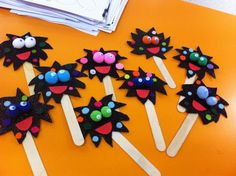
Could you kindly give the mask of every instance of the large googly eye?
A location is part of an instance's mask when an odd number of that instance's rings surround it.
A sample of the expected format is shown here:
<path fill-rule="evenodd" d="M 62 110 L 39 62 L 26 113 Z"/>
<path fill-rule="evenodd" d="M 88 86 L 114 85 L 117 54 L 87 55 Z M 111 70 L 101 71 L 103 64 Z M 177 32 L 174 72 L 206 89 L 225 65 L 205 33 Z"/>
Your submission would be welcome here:
<path fill-rule="evenodd" d="M 49 84 L 56 84 L 58 82 L 58 78 L 57 73 L 56 73 L 52 71 L 48 71 L 45 75 L 45 81 Z"/>
<path fill-rule="evenodd" d="M 157 36 L 153 36 L 151 39 L 152 44 L 157 45 L 160 41 L 158 37 Z"/>
<path fill-rule="evenodd" d="M 19 113 L 19 112 L 16 106 L 14 105 L 10 105 L 6 111 L 6 114 L 11 117 L 16 117 Z"/>
<path fill-rule="evenodd" d="M 92 113 L 90 114 L 90 118 L 94 121 L 97 122 L 101 121 L 102 117 L 102 115 L 100 111 L 96 110 L 92 111 Z"/>
<path fill-rule="evenodd" d="M 19 105 L 18 106 L 19 110 L 24 111 L 22 112 L 26 112 L 29 111 L 31 107 L 30 103 L 29 103 L 25 101 L 21 101 Z"/>
<path fill-rule="evenodd" d="M 28 48 L 33 48 L 36 44 L 36 39 L 33 37 L 27 37 L 25 40 L 25 47 Z"/>
<path fill-rule="evenodd" d="M 59 70 L 57 74 L 58 78 L 61 82 L 68 82 L 70 79 L 71 78 L 70 75 L 69 71 L 65 70 L 61 69 L 63 70 Z"/>
<path fill-rule="evenodd" d="M 115 55 L 111 53 L 106 53 L 104 56 L 105 63 L 109 64 L 113 64 L 116 60 Z"/>
<path fill-rule="evenodd" d="M 152 41 L 150 36 L 146 35 L 145 36 L 144 35 L 142 39 L 143 43 L 147 44 L 151 44 Z"/>
<path fill-rule="evenodd" d="M 93 56 L 93 58 L 94 62 L 98 63 L 102 63 L 104 60 L 104 56 L 102 52 L 95 52 Z"/>
<path fill-rule="evenodd" d="M 144 85 L 149 87 L 153 85 L 153 79 L 149 78 L 151 77 L 145 77 L 147 78 L 143 79 L 144 83 Z"/>
<path fill-rule="evenodd" d="M 21 38 L 17 38 L 13 40 L 12 44 L 14 48 L 19 49 L 23 48 L 25 45 L 25 41 Z"/>
<path fill-rule="evenodd" d="M 108 118 L 112 116 L 112 110 L 107 106 L 105 106 L 101 108 L 101 112 L 103 117 Z"/>

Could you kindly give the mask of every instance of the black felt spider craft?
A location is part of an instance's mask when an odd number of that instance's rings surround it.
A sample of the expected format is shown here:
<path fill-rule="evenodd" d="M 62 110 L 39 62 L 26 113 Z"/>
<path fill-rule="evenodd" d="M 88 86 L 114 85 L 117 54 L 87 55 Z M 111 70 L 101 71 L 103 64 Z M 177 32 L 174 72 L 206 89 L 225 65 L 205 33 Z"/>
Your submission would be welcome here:
<path fill-rule="evenodd" d="M 40 59 L 46 60 L 48 56 L 47 55 L 43 50 L 46 49 L 52 49 L 52 47 L 46 42 L 47 38 L 43 37 L 35 37 L 30 34 L 31 33 L 26 33 L 25 35 L 21 36 L 19 36 L 11 34 L 6 34 L 9 39 L 0 44 L 0 58 L 5 57 L 3 65 L 7 67 L 13 63 L 14 70 L 17 70 L 23 63 L 28 62 L 32 63 L 34 65 L 38 66 L 40 65 L 39 60 L 40 62 Z"/>
<path fill-rule="evenodd" d="M 214 70 L 219 68 L 216 64 L 211 61 L 212 57 L 206 55 L 202 53 L 201 49 L 198 46 L 196 50 L 195 50 L 186 47 L 182 47 L 182 49 L 176 49 L 176 50 L 179 54 L 176 56 L 173 58 L 179 61 L 180 61 L 179 66 L 179 67 L 184 68 L 187 70 L 187 77 L 190 78 L 194 76 L 195 74 L 200 79 L 204 78 L 205 74 L 206 73 L 215 78 L 215 74 Z"/>
<path fill-rule="evenodd" d="M 80 97 L 80 95 L 77 89 L 78 88 L 85 88 L 85 84 L 77 79 L 77 78 L 86 76 L 85 74 L 80 72 L 76 70 L 77 64 L 75 63 L 70 64 L 62 65 L 55 61 L 51 67 L 36 67 L 36 68 L 40 73 L 39 75 L 32 79 L 29 85 L 35 85 L 34 91 L 37 93 L 42 92 L 43 96 L 45 102 L 48 102 L 52 97 L 59 104 L 64 94 Z"/>
<path fill-rule="evenodd" d="M 225 106 L 229 105 L 228 104 L 225 100 L 218 95 L 217 94 L 217 89 L 208 87 L 200 80 L 196 80 L 194 84 L 186 84 L 181 87 L 184 89 L 177 93 L 179 94 L 178 95 L 184 96 L 184 98 L 179 104 L 185 108 L 188 113 L 198 113 L 200 117 L 204 124 L 207 124 L 213 121 L 217 123 L 221 114 L 226 117 L 227 117 L 226 111 L 225 110 Z"/>
<path fill-rule="evenodd" d="M 137 97 L 143 104 L 148 100 L 150 100 L 154 105 L 156 101 L 156 92 L 159 92 L 166 95 L 166 92 L 164 87 L 166 84 L 167 83 L 163 81 L 154 74 L 149 72 L 144 72 L 140 67 L 138 71 L 126 70 L 124 70 L 125 75 L 117 80 L 124 80 L 124 82 L 121 86 L 120 89 L 128 89 L 126 96 L 131 97 Z"/>
<path fill-rule="evenodd" d="M 142 54 L 146 55 L 146 58 L 150 58 L 151 57 L 156 56 L 162 59 L 166 59 L 165 54 L 167 52 L 173 48 L 172 46 L 169 46 L 170 38 L 171 37 L 165 38 L 163 33 L 157 33 L 155 29 L 153 28 L 151 28 L 148 32 L 142 31 L 143 30 L 137 28 L 136 31 L 138 33 L 131 33 L 131 34 L 133 41 L 129 41 L 127 42 L 129 46 L 133 48 L 133 49 L 131 52 L 135 54 L 142 55 Z"/>
<path fill-rule="evenodd" d="M 12 131 L 14 134 L 16 138 L 19 143 L 22 143 L 26 136 L 26 133 L 29 132 L 35 137 L 37 137 L 40 130 L 40 121 L 41 119 L 49 122 L 52 122 L 50 117 L 48 113 L 49 110 L 53 108 L 53 106 L 40 103 L 39 100 L 39 94 L 36 94 L 28 97 L 28 96 L 23 93 L 20 89 L 17 89 L 17 95 L 14 97 L 6 97 L 0 98 L 0 134 L 3 134 L 7 132 Z"/>
<path fill-rule="evenodd" d="M 117 70 L 122 70 L 124 67 L 122 63 L 120 63 L 120 60 L 126 59 L 126 57 L 120 56 L 117 50 L 109 50 L 105 51 L 102 47 L 100 50 L 93 50 L 84 49 L 85 52 L 87 52 L 87 55 L 77 60 L 78 63 L 82 64 L 82 72 L 83 72 L 88 69 L 89 77 L 91 80 L 96 74 L 100 81 L 102 81 L 104 77 L 109 76 L 116 78 L 120 77 L 119 76 L 117 72 Z"/>
<path fill-rule="evenodd" d="M 99 101 L 98 101 L 93 97 L 91 98 L 89 103 L 88 106 L 84 106 L 76 108 L 75 107 L 75 111 L 79 112 L 79 115 L 77 119 L 81 128 L 84 138 L 89 134 L 90 134 L 92 141 L 95 145 L 97 147 L 98 147 L 100 143 L 102 138 L 104 138 L 107 143 L 112 146 L 112 133 L 113 131 L 122 132 L 128 132 L 128 130 L 121 121 L 125 121 L 129 120 L 128 116 L 116 110 L 118 108 L 119 108 L 126 105 L 125 104 L 118 102 L 113 101 L 112 99 L 112 95 L 108 95 L 103 98 Z"/>

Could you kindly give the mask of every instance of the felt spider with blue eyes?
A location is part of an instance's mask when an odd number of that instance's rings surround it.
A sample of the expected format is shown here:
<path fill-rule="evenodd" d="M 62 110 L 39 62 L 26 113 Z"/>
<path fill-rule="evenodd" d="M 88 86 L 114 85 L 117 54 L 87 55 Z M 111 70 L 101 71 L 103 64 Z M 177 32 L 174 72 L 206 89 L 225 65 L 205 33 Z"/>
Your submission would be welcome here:
<path fill-rule="evenodd" d="M 0 98 L 0 134 L 3 134 L 9 131 L 13 131 L 14 134 L 16 138 L 19 143 L 22 143 L 25 138 L 27 132 L 29 132 L 35 137 L 37 137 L 40 130 L 40 121 L 41 119 L 49 122 L 52 122 L 50 117 L 48 113 L 49 110 L 53 108 L 53 106 L 40 103 L 38 100 L 39 100 L 39 94 L 36 94 L 29 97 L 23 93 L 20 89 L 17 89 L 17 93 L 16 97 L 6 97 Z"/>
<path fill-rule="evenodd" d="M 183 90 L 179 92 L 178 91 L 178 95 L 184 96 L 184 98 L 179 104 L 185 108 L 188 113 L 198 113 L 200 117 L 204 124 L 207 124 L 213 121 L 218 122 L 220 115 L 221 114 L 227 117 L 226 111 L 225 110 L 225 106 L 229 105 L 228 104 L 225 100 L 218 95 L 217 94 L 217 89 L 208 87 L 200 80 L 196 80 L 194 84 L 186 84 L 182 86 Z"/>
<path fill-rule="evenodd" d="M 99 101 L 98 101 L 93 97 L 91 98 L 89 103 L 88 106 L 84 106 L 76 108 L 75 107 L 75 111 L 79 112 L 79 115 L 77 119 L 81 128 L 84 138 L 89 134 L 90 134 L 92 141 L 95 145 L 97 148 L 101 141 L 102 136 L 108 144 L 112 146 L 112 133 L 113 131 L 122 132 L 128 132 L 128 130 L 121 121 L 125 121 L 129 120 L 128 116 L 116 110 L 116 109 L 124 106 L 125 104 L 118 102 L 113 101 L 112 99 L 112 95 L 108 95 L 103 98 Z"/>
<path fill-rule="evenodd" d="M 61 65 L 57 62 L 55 61 L 51 67 L 36 67 L 36 68 L 40 73 L 39 75 L 32 79 L 29 85 L 35 85 L 35 90 L 34 88 L 35 93 L 37 93 L 42 92 L 43 96 L 45 102 L 47 102 L 52 98 L 57 102 L 55 103 L 60 103 L 61 99 L 64 94 L 71 95 L 76 97 L 80 97 L 80 95 L 78 91 L 77 92 L 77 88 L 85 88 L 85 84 L 76 78 L 83 77 L 87 76 L 86 75 L 76 70 L 77 64 L 75 63 L 71 64 Z"/>
<path fill-rule="evenodd" d="M 133 33 L 131 33 L 131 34 L 133 41 L 129 41 L 127 42 L 129 46 L 133 48 L 132 53 L 140 55 L 146 55 L 146 58 L 149 58 L 155 56 L 165 59 L 165 53 L 172 49 L 174 47 L 170 46 L 169 47 L 170 37 L 166 38 L 165 38 L 163 33 L 157 33 L 155 29 L 153 28 L 152 28 L 147 32 L 142 31 L 142 30 L 137 28 L 136 30 L 137 34 Z"/>
<path fill-rule="evenodd" d="M 126 96 L 131 97 L 137 97 L 143 104 L 148 100 L 150 100 L 154 105 L 156 101 L 156 92 L 159 92 L 166 95 L 166 92 L 164 87 L 166 84 L 167 83 L 163 81 L 154 74 L 149 72 L 144 72 L 140 67 L 138 71 L 124 70 L 125 75 L 117 80 L 124 80 L 124 82 L 121 86 L 120 89 L 128 89 Z"/>
<path fill-rule="evenodd" d="M 219 68 L 216 64 L 211 61 L 212 57 L 206 55 L 202 53 L 201 49 L 198 46 L 196 50 L 195 50 L 186 47 L 182 47 L 182 49 L 176 49 L 176 50 L 179 54 L 173 58 L 179 61 L 180 61 L 179 66 L 179 67 L 184 68 L 187 70 L 187 77 L 190 78 L 194 76 L 195 75 L 197 75 L 198 78 L 201 79 L 205 77 L 205 73 L 207 73 L 211 76 L 215 78 L 215 74 L 214 70 Z"/>
<path fill-rule="evenodd" d="M 87 52 L 87 55 L 84 57 L 77 60 L 78 63 L 82 64 L 82 72 L 86 70 L 88 70 L 89 74 L 89 78 L 92 79 L 96 74 L 100 81 L 102 81 L 104 77 L 109 76 L 116 78 L 120 77 L 119 76 L 117 72 L 117 70 L 121 70 L 125 67 L 124 66 L 121 62 L 120 64 L 120 60 L 126 59 L 126 58 L 119 55 L 118 51 L 114 50 L 110 50 L 106 51 L 102 48 L 99 50 L 93 50 L 84 49 L 85 52 Z"/>
<path fill-rule="evenodd" d="M 39 60 L 41 59 L 46 60 L 48 56 L 47 55 L 43 50 L 46 49 L 52 49 L 52 47 L 46 42 L 47 38 L 43 37 L 35 37 L 30 34 L 31 33 L 26 33 L 25 35 L 21 36 L 19 36 L 11 34 L 6 34 L 9 39 L 0 44 L 0 58 L 4 57 L 5 56 L 4 62 L 4 66 L 8 67 L 9 65 L 13 63 L 14 70 L 17 70 L 23 63 L 28 62 L 32 63 L 34 65 L 39 66 Z"/>

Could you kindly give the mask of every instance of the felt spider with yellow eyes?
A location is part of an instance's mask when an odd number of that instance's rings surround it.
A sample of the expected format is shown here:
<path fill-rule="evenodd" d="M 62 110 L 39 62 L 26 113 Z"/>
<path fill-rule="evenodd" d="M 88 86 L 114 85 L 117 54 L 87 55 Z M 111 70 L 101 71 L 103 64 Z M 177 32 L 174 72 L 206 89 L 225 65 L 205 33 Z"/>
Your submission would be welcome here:
<path fill-rule="evenodd" d="M 46 49 L 52 49 L 52 47 L 46 42 L 47 38 L 43 37 L 35 37 L 30 34 L 31 33 L 27 33 L 22 36 L 19 36 L 11 34 L 6 34 L 6 36 L 10 39 L 6 41 L 5 41 L 0 44 L 0 58 L 4 57 L 5 56 L 4 62 L 4 66 L 8 67 L 10 65 L 13 63 L 14 70 L 17 70 L 23 63 L 28 62 L 32 63 L 34 65 L 38 66 L 40 65 L 39 60 L 40 62 L 40 59 L 46 60 L 48 56 L 47 55 L 43 50 Z"/>

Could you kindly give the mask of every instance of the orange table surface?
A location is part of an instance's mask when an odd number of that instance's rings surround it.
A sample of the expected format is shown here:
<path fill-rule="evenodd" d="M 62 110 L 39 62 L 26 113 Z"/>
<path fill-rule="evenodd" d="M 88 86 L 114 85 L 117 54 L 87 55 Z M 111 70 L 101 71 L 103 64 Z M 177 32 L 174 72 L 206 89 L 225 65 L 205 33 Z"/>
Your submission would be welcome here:
<path fill-rule="evenodd" d="M 206 76 L 203 81 L 209 86 L 218 88 L 218 93 L 231 104 L 226 108 L 228 118 L 221 117 L 218 123 L 212 123 L 204 126 L 199 118 L 193 127 L 187 139 L 176 157 L 170 159 L 165 152 L 156 151 L 144 105 L 135 98 L 129 98 L 125 96 L 127 90 L 117 90 L 121 84 L 113 79 L 113 84 L 118 101 L 128 104 L 121 111 L 129 115 L 130 121 L 124 122 L 131 132 L 124 136 L 161 171 L 163 176 L 236 176 L 236 170 L 236 81 L 235 77 L 236 69 L 236 17 L 202 7 L 175 0 L 166 1 L 162 0 L 129 0 L 128 4 L 119 23 L 117 30 L 113 34 L 101 33 L 95 37 L 67 27 L 28 17 L 11 14 L 8 10 L 0 9 L 0 16 L 1 25 L 0 30 L 0 42 L 6 40 L 6 33 L 22 35 L 29 31 L 34 35 L 49 37 L 48 42 L 53 46 L 54 50 L 47 50 L 49 58 L 45 61 L 41 61 L 41 65 L 50 65 L 56 60 L 62 63 L 74 62 L 78 58 L 85 55 L 84 48 L 97 49 L 102 46 L 106 49 L 118 49 L 121 54 L 129 58 L 124 62 L 126 69 L 136 69 L 140 66 L 145 70 L 150 71 L 161 77 L 160 73 L 152 59 L 146 60 L 144 56 L 137 56 L 131 53 L 131 49 L 125 42 L 131 38 L 130 33 L 138 27 L 144 30 L 154 27 L 160 32 L 164 32 L 166 36 L 171 36 L 171 43 L 175 48 L 186 46 L 194 48 L 199 45 L 204 53 L 213 56 L 213 61 L 221 67 L 216 72 L 217 80 Z M 52 124 L 42 121 L 40 134 L 35 142 L 48 174 L 57 176 L 61 175 L 68 176 L 77 175 L 90 176 L 94 175 L 103 176 L 141 176 L 146 174 L 115 142 L 112 148 L 103 141 L 97 149 L 92 143 L 88 136 L 85 143 L 82 147 L 77 147 L 73 144 L 61 106 L 49 101 L 55 107 L 50 113 L 53 120 Z M 167 146 L 168 146 L 185 118 L 186 114 L 177 111 L 176 107 L 179 97 L 175 94 L 180 90 L 185 78 L 185 70 L 177 67 L 178 62 L 172 58 L 177 52 L 173 50 L 167 53 L 167 60 L 164 61 L 177 85 L 176 89 L 166 88 L 168 96 L 157 94 L 156 110 Z M 0 137 L 0 176 L 25 176 L 32 175 L 23 147 L 17 143 L 14 134 L 10 132 Z M 12 66 L 8 68 L 3 67 L 3 59 L 0 59 L 0 97 L 14 94 L 18 86 L 28 94 L 28 89 L 22 68 L 14 72 Z M 104 88 L 97 78 L 90 80 L 84 77 L 82 80 L 87 84 L 87 88 L 80 91 L 82 98 L 72 98 L 73 106 L 87 105 L 91 96 L 99 98 L 105 96 Z"/>

